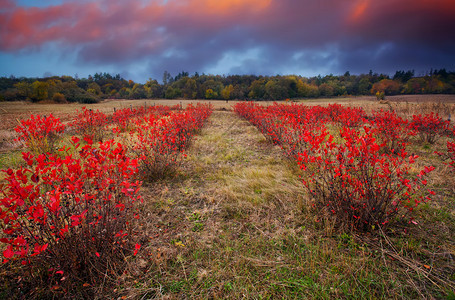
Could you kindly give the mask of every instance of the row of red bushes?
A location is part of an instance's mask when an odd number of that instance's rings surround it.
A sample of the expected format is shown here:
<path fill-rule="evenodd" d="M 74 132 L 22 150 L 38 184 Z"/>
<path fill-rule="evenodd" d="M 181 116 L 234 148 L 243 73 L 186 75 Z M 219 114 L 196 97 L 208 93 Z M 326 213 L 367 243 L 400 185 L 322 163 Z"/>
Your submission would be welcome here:
<path fill-rule="evenodd" d="M 393 220 L 407 216 L 421 203 L 430 200 L 429 196 L 435 192 L 424 188 L 426 183 L 425 176 L 435 168 L 429 165 L 415 175 L 411 171 L 411 166 L 418 157 L 414 155 L 409 155 L 406 150 L 410 137 L 418 135 L 423 142 L 433 143 L 442 135 L 453 135 L 453 130 L 449 130 L 449 122 L 442 120 L 437 114 L 417 115 L 410 121 L 401 118 L 393 112 L 385 111 L 376 111 L 369 115 L 360 108 L 345 107 L 336 104 L 325 107 L 313 106 L 276 104 L 266 107 L 251 103 L 239 103 L 234 108 L 236 112 L 256 126 L 270 141 L 281 146 L 299 165 L 303 173 L 302 180 L 313 208 L 321 215 L 335 220 L 337 226 L 366 231 L 385 225 Z M 448 146 L 452 154 L 452 166 L 453 162 L 454 144 L 449 142 Z"/>
<path fill-rule="evenodd" d="M 3 251 L 4 262 L 20 259 L 23 265 L 40 270 L 49 270 L 47 275 L 56 282 L 63 278 L 91 284 L 102 279 L 107 273 L 122 273 L 126 256 L 137 253 L 140 247 L 139 238 L 133 232 L 136 220 L 140 218 L 139 204 L 142 200 L 139 191 L 143 179 L 155 178 L 169 172 L 181 159 L 195 131 L 202 127 L 212 111 L 212 106 L 199 104 L 195 107 L 190 106 L 186 109 L 174 111 L 164 107 L 156 107 L 137 113 L 118 112 L 111 119 L 116 121 L 113 131 L 117 133 L 117 138 L 96 142 L 92 131 L 79 131 L 83 136 L 72 136 L 68 146 L 58 146 L 64 126 L 57 118 L 33 116 L 28 120 L 22 122 L 17 131 L 21 133 L 20 138 L 34 152 L 22 152 L 24 164 L 16 169 L 1 170 L 6 175 L 0 194 L 0 221 L 3 228 L 0 241 L 6 245 Z M 85 110 L 73 121 L 81 127 L 84 122 L 90 122 L 89 126 L 96 124 L 99 129 L 106 130 L 106 123 L 101 113 Z M 121 125 L 133 124 L 129 133 L 122 133 Z"/>

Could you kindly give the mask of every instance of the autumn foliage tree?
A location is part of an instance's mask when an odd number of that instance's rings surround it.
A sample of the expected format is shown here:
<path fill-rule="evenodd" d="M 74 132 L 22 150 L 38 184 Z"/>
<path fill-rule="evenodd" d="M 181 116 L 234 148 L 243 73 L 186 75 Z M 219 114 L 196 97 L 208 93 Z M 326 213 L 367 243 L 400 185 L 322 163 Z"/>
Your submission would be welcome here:
<path fill-rule="evenodd" d="M 374 84 L 371 90 L 372 95 L 377 93 L 377 92 L 381 93 L 381 92 L 385 94 L 386 95 L 392 95 L 399 94 L 401 89 L 401 86 L 399 82 L 389 79 L 384 79 Z"/>
<path fill-rule="evenodd" d="M 433 71 L 423 76 L 414 76 L 414 71 L 397 71 L 391 80 L 389 75 L 370 72 L 368 74 L 352 75 L 348 72 L 337 76 L 332 74 L 307 78 L 297 75 L 279 75 L 273 76 L 251 75 L 209 75 L 196 73 L 192 75 L 183 71 L 174 77 L 167 70 L 163 76 L 162 85 L 156 79 L 150 79 L 144 84 L 121 78 L 118 74 L 114 76 L 107 73 L 97 73 L 87 78 L 73 78 L 69 76 L 56 76 L 45 78 L 0 78 L 0 100 L 12 101 L 17 100 L 26 100 L 39 101 L 51 99 L 55 93 L 63 93 L 68 102 L 92 103 L 105 98 L 139 99 L 148 98 L 158 99 L 162 98 L 173 99 L 181 98 L 190 99 L 198 99 L 280 100 L 297 98 L 332 97 L 351 95 L 377 95 L 444 93 L 455 93 L 455 73 L 443 69 Z M 214 92 L 206 93 L 208 89 Z"/>

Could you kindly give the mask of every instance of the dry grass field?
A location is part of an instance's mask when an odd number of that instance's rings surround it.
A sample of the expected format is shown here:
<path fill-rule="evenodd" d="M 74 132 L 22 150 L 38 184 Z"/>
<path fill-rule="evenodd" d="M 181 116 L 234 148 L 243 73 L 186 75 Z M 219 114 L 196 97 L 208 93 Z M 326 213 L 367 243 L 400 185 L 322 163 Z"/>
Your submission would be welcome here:
<path fill-rule="evenodd" d="M 0 102 L 0 130 L 14 128 L 20 119 L 26 118 L 31 114 L 38 114 L 47 115 L 51 113 L 55 116 L 59 117 L 63 120 L 70 120 L 73 114 L 78 110 L 85 106 L 94 110 L 99 110 L 105 113 L 112 113 L 115 108 L 119 109 L 124 108 L 158 104 L 163 105 L 175 105 L 181 103 L 183 107 L 191 103 L 194 104 L 198 102 L 203 103 L 213 103 L 215 110 L 225 109 L 229 110 L 237 101 L 209 100 L 168 100 L 164 99 L 140 100 L 118 100 L 108 99 L 96 104 L 81 104 L 77 103 L 61 104 L 45 104 L 25 102 L 20 101 L 14 102 Z M 401 96 L 389 96 L 385 102 L 405 104 L 407 102 L 414 106 L 424 103 L 432 103 L 455 104 L 455 95 L 405 95 Z M 296 101 L 311 105 L 317 105 L 333 103 L 337 103 L 345 105 L 377 105 L 376 96 L 362 96 L 358 97 L 335 98 L 302 100 Z M 266 105 L 272 104 L 274 101 L 262 101 Z"/>
<path fill-rule="evenodd" d="M 455 299 L 455 189 L 453 173 L 434 152 L 443 148 L 445 139 L 433 145 L 411 145 L 409 151 L 419 155 L 422 161 L 418 165 L 432 164 L 437 168 L 429 180 L 429 186 L 438 193 L 433 201 L 419 207 L 416 216 L 416 223 L 393 228 L 378 235 L 338 232 L 332 224 L 323 224 L 310 212 L 297 164 L 284 156 L 280 148 L 267 143 L 265 137 L 253 126 L 230 111 L 234 101 L 211 101 L 216 110 L 188 150 L 186 160 L 175 176 L 144 184 L 141 192 L 145 200 L 142 209 L 145 217 L 140 229 L 145 237 L 141 251 L 130 263 L 124 275 L 101 287 L 93 287 L 100 298 L 155 299 L 209 298 L 250 299 L 352 299 Z M 392 96 L 380 103 L 373 97 L 306 100 L 298 101 L 310 105 L 323 105 L 336 102 L 344 105 L 361 106 L 367 110 L 378 109 L 393 109 L 403 116 L 436 111 L 444 118 L 455 115 L 455 96 L 424 96 Z M 0 138 L 5 139 L 0 157 L 0 168 L 18 164 L 16 145 L 11 144 L 12 130 L 20 119 L 31 113 L 47 114 L 52 113 L 67 122 L 81 105 L 59 105 L 0 102 Z M 112 113 L 113 108 L 156 104 L 167 105 L 197 103 L 189 100 L 139 100 L 129 101 L 110 100 L 86 107 Z M 0 270 L 0 298 L 22 297 L 18 293 L 22 278 L 4 265 Z M 55 297 L 65 297 L 56 291 Z M 264 105 L 273 104 L 265 100 Z"/>
<path fill-rule="evenodd" d="M 16 102 L 0 102 L 0 152 L 13 149 L 14 129 L 18 124 L 19 120 L 28 118 L 32 114 L 48 115 L 52 113 L 56 117 L 60 118 L 62 122 L 67 122 L 71 120 L 76 112 L 84 107 L 100 111 L 107 114 L 112 113 L 114 109 L 118 109 L 148 105 L 175 105 L 180 104 L 185 108 L 188 104 L 203 103 L 211 103 L 215 110 L 230 110 L 237 101 L 210 100 L 168 100 L 164 99 L 154 100 L 118 100 L 108 99 L 96 104 L 84 104 L 72 103 L 68 104 L 36 103 L 24 102 L 20 101 Z M 308 105 L 327 105 L 333 103 L 352 106 L 361 106 L 368 110 L 381 108 L 386 109 L 392 108 L 396 110 L 411 116 L 415 113 L 422 113 L 430 111 L 438 111 L 443 117 L 453 115 L 455 111 L 455 95 L 405 95 L 401 96 L 389 96 L 386 101 L 377 102 L 375 95 L 373 96 L 300 100 L 296 102 Z M 262 105 L 271 105 L 274 101 L 261 101 Z"/>

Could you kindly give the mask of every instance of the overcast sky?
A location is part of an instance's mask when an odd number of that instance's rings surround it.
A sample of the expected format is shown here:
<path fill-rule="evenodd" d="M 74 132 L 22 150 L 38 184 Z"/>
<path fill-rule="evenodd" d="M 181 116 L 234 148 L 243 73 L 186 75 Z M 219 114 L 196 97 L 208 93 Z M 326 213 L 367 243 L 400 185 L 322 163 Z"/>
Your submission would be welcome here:
<path fill-rule="evenodd" d="M 255 74 L 259 75 L 294 74 L 309 76 L 332 74 L 338 75 L 348 71 L 354 74 L 373 72 L 393 74 L 397 70 L 415 69 L 416 74 L 435 68 L 455 69 L 455 0 L 148 0 L 0 0 L 0 76 L 24 76 L 67 75 L 85 77 L 96 72 L 120 73 L 124 78 L 144 83 L 149 77 L 160 80 L 165 69 L 174 75 L 181 71 L 217 74 Z"/>

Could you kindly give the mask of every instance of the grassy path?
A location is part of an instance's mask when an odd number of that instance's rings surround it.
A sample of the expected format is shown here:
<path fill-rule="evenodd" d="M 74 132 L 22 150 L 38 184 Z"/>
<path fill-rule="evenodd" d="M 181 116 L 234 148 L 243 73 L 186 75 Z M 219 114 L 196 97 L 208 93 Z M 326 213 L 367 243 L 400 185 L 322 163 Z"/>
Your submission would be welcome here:
<path fill-rule="evenodd" d="M 185 166 L 173 181 L 166 180 L 148 187 L 150 194 L 160 196 L 146 199 L 150 210 L 156 213 L 151 217 L 150 235 L 159 237 L 151 240 L 150 250 L 161 258 L 158 263 L 165 263 L 166 258 L 175 258 L 181 262 L 173 266 L 167 265 L 161 281 L 153 279 L 154 283 L 166 287 L 163 294 L 182 295 L 195 297 L 256 295 L 267 293 L 258 283 L 266 279 L 262 271 L 255 270 L 255 265 L 267 268 L 283 263 L 283 258 L 279 253 L 269 252 L 269 243 L 277 236 L 288 235 L 295 231 L 294 224 L 296 209 L 303 197 L 301 184 L 295 169 L 282 155 L 279 148 L 269 145 L 257 129 L 231 112 L 223 111 L 216 111 L 188 151 Z M 153 220 L 159 222 L 159 227 L 153 228 Z"/>
<path fill-rule="evenodd" d="M 225 111 L 216 111 L 188 151 L 187 161 L 176 177 L 146 186 L 144 193 L 148 217 L 142 229 L 150 239 L 144 242 L 143 256 L 132 268 L 131 277 L 125 278 L 124 293 L 133 298 L 149 297 L 190 298 L 319 298 L 402 298 L 423 296 L 418 292 L 425 289 L 408 274 L 394 271 L 395 265 L 388 259 L 358 242 L 349 234 L 336 235 L 330 230 L 330 226 L 322 226 L 305 209 L 303 188 L 298 176 L 298 168 L 284 157 L 279 147 L 268 144 L 257 129 L 231 112 Z"/>

